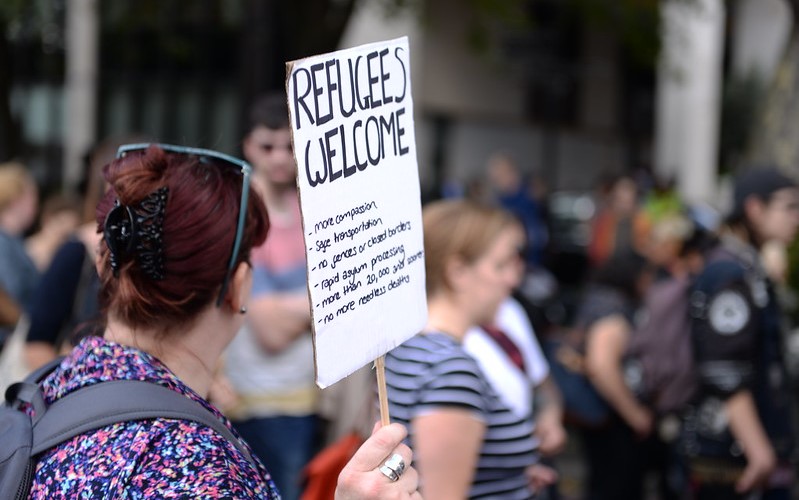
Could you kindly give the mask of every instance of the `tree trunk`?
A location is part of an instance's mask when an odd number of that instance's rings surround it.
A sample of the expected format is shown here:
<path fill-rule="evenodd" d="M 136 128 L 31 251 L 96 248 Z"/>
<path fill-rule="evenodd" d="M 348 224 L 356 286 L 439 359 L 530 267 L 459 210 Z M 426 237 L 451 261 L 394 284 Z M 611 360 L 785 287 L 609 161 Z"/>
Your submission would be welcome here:
<path fill-rule="evenodd" d="M 799 10 L 796 0 L 791 2 L 794 12 L 794 23 L 789 41 L 767 94 L 759 120 L 754 125 L 753 138 L 747 157 L 749 165 L 771 165 L 790 170 L 799 176 L 799 112 L 799 29 L 796 24 L 796 14 Z"/>

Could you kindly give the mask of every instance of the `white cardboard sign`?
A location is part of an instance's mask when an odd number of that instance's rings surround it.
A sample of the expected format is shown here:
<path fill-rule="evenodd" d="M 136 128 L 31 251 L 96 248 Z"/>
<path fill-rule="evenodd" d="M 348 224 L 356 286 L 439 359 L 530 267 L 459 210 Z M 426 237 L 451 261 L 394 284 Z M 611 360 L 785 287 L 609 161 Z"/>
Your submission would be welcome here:
<path fill-rule="evenodd" d="M 414 129 L 408 41 L 405 37 L 312 57 L 288 63 L 287 89 L 308 266 L 308 287 L 311 301 L 317 384 L 324 389 L 420 332 L 427 317 L 420 193 Z"/>

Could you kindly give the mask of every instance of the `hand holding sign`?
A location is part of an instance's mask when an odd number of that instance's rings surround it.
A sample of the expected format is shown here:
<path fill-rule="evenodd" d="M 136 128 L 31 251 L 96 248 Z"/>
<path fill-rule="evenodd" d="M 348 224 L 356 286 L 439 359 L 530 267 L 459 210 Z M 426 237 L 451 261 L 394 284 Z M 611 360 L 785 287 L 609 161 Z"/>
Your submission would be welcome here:
<path fill-rule="evenodd" d="M 325 388 L 379 357 L 420 331 L 426 320 L 426 306 L 420 195 L 414 131 L 408 43 L 407 37 L 295 61 L 288 64 L 287 89 L 308 262 L 308 285 L 312 308 L 317 385 Z"/>

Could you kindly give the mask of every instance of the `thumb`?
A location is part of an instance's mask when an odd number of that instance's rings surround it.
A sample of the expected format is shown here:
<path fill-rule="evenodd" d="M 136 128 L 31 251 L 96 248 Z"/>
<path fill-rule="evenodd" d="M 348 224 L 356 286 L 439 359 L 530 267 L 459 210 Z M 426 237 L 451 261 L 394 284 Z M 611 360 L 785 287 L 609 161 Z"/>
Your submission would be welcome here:
<path fill-rule="evenodd" d="M 380 465 L 393 451 L 402 441 L 407 436 L 407 430 L 402 424 L 394 423 L 375 430 L 372 434 L 355 453 L 348 465 L 356 470 L 367 471 L 374 469 Z"/>

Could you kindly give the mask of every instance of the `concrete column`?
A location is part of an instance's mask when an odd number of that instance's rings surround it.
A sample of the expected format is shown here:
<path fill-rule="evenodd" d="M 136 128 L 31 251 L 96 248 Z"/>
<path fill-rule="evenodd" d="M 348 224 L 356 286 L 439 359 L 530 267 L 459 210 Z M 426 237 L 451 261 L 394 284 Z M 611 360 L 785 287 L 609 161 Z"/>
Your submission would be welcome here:
<path fill-rule="evenodd" d="M 687 202 L 715 202 L 717 179 L 717 164 L 722 83 L 722 64 L 724 37 L 725 13 L 723 0 L 696 0 L 696 3 L 663 2 L 664 36 L 661 60 L 659 64 L 656 102 L 655 171 L 659 174 L 675 178 L 680 192 Z"/>
<path fill-rule="evenodd" d="M 63 171 L 65 188 L 74 188 L 81 179 L 83 165 L 82 157 L 95 142 L 97 95 L 99 18 L 97 0 L 69 0 L 66 4 L 66 44 L 65 121 L 64 160 Z"/>

